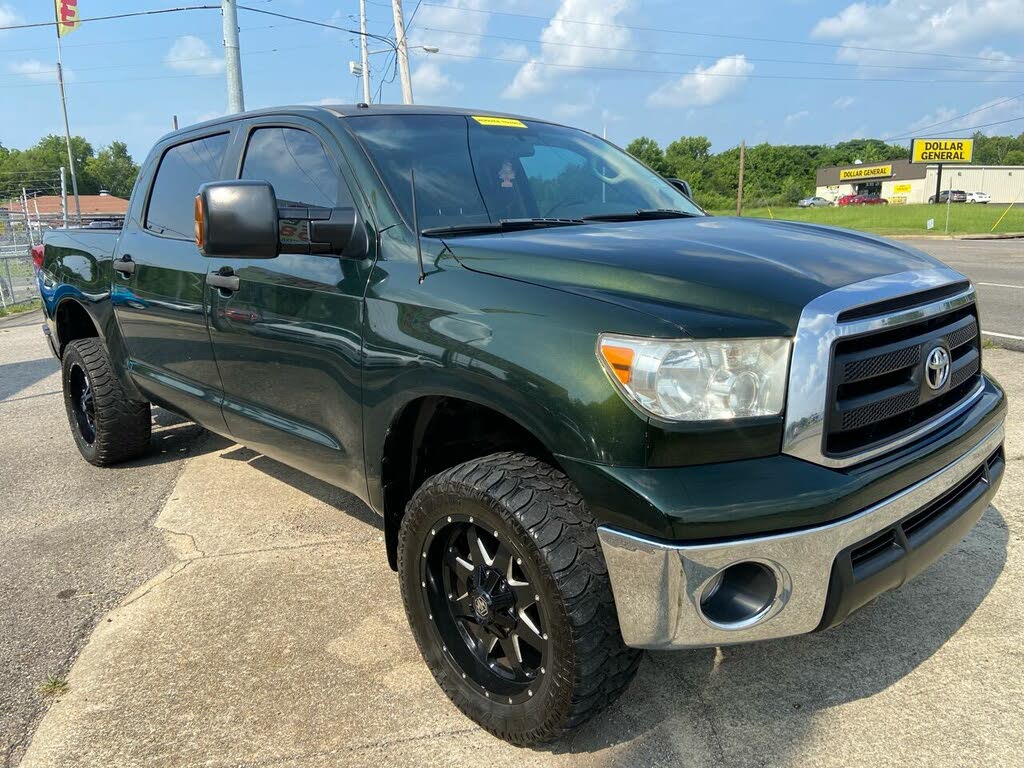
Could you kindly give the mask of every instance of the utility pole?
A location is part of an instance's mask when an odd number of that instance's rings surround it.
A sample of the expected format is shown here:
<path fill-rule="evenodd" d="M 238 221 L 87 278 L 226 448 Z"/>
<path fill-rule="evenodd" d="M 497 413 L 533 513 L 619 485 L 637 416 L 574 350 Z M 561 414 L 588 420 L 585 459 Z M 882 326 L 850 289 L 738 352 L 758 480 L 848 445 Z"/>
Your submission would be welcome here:
<path fill-rule="evenodd" d="M 222 8 L 224 43 L 228 97 L 228 113 L 238 113 L 245 111 L 239 45 L 239 34 L 237 16 L 237 0 L 222 0 L 221 4 Z"/>
<path fill-rule="evenodd" d="M 360 41 L 363 91 L 363 102 L 368 105 L 371 104 L 371 88 L 369 60 L 366 25 L 366 9 L 365 0 L 360 0 Z"/>
<path fill-rule="evenodd" d="M 69 167 L 75 204 L 77 222 L 81 225 L 81 213 L 76 172 L 72 148 L 62 66 L 61 29 L 60 25 L 61 21 L 58 14 L 58 4 L 54 3 L 54 15 L 57 22 L 56 30 L 57 34 L 57 77 L 62 106 L 65 133 L 66 147 L 69 163 Z"/>
<path fill-rule="evenodd" d="M 62 220 L 64 229 L 68 229 L 68 206 L 67 195 L 66 170 L 63 166 L 60 169 L 61 208 Z"/>
<path fill-rule="evenodd" d="M 34 246 L 34 239 L 31 227 L 27 202 L 27 194 L 26 189 L 23 185 L 22 190 L 22 205 L 24 216 L 24 221 L 30 246 Z"/>
<path fill-rule="evenodd" d="M 738 185 L 736 207 L 736 216 L 742 216 L 743 187 L 744 181 L 745 159 L 745 140 L 741 140 L 740 144 L 739 163 Z"/>
<path fill-rule="evenodd" d="M 178 122 L 178 118 L 176 114 L 172 116 L 172 127 L 174 131 L 177 131 L 179 127 Z"/>
<path fill-rule="evenodd" d="M 401 0 L 392 0 L 394 23 L 397 47 L 397 54 L 404 104 L 413 104 L 413 98 L 408 59 L 408 47 L 405 33 L 404 20 Z"/>

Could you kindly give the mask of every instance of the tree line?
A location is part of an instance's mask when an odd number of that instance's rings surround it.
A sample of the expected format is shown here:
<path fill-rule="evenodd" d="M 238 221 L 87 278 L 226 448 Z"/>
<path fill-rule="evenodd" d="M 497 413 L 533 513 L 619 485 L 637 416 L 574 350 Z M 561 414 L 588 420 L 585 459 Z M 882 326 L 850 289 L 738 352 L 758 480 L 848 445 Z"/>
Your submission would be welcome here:
<path fill-rule="evenodd" d="M 909 158 L 909 147 L 876 139 L 857 139 L 833 145 L 776 145 L 764 143 L 746 148 L 744 179 L 744 204 L 753 206 L 766 205 L 790 205 L 816 192 L 816 169 L 826 166 L 853 164 L 857 159 L 867 164 Z M 663 176 L 681 178 L 690 182 L 698 203 L 710 210 L 727 210 L 735 207 L 739 166 L 739 147 L 734 147 L 718 153 L 712 153 L 710 140 L 704 136 L 682 136 L 663 148 L 653 139 L 642 135 L 627 145 L 626 150 Z M 1024 133 L 1017 136 L 987 136 L 975 133 L 974 160 L 975 164 L 1024 165 Z"/>
<path fill-rule="evenodd" d="M 0 144 L 0 201 L 21 196 L 23 185 L 28 196 L 60 194 L 59 168 L 69 166 L 64 136 L 46 135 L 34 146 L 24 150 L 9 149 Z M 89 141 L 79 136 L 73 136 L 71 142 L 80 194 L 97 194 L 104 189 L 114 196 L 129 198 L 139 168 L 129 153 L 125 142 L 115 141 L 97 151 Z M 72 193 L 70 175 L 67 176 L 68 194 Z"/>

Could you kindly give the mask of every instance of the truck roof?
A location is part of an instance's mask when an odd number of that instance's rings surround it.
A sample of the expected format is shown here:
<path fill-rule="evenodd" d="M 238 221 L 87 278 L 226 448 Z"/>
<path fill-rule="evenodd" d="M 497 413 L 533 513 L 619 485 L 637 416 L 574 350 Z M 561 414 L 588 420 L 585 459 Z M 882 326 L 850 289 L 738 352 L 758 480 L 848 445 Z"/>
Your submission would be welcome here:
<path fill-rule="evenodd" d="M 163 135 L 158 143 L 170 137 L 190 133 L 197 129 L 219 125 L 256 116 L 288 114 L 314 116 L 322 116 L 325 112 L 334 117 L 348 117 L 372 115 L 482 115 L 550 123 L 551 121 L 516 114 L 483 109 L 420 105 L 376 104 L 336 104 L 310 105 L 287 105 L 227 115 L 181 128 Z"/>

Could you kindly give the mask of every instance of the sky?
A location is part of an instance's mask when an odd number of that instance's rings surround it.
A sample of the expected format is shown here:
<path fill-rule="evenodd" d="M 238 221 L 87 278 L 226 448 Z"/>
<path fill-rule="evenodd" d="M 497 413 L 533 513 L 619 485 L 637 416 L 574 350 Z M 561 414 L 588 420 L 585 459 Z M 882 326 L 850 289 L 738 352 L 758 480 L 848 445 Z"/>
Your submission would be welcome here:
<path fill-rule="evenodd" d="M 706 135 L 717 152 L 746 143 L 835 143 L 854 138 L 969 135 L 973 125 L 993 134 L 1018 134 L 1024 130 L 1024 0 L 866 0 L 862 2 L 803 0 L 687 2 L 668 0 L 404 0 L 409 45 L 440 47 L 438 54 L 410 51 L 415 102 L 519 113 L 579 126 L 623 145 L 643 134 L 664 144 L 681 135 Z M 171 129 L 174 114 L 182 126 L 224 114 L 227 102 L 219 9 L 212 9 L 86 23 L 62 40 L 71 129 L 97 146 L 122 139 L 140 162 L 156 139 Z M 351 103 L 361 100 L 361 82 L 349 72 L 348 62 L 359 58 L 357 35 L 243 10 L 238 11 L 246 108 L 296 103 Z M 0 30 L 0 143 L 11 148 L 31 147 L 42 134 L 62 132 L 53 28 Z M 241 5 L 358 30 L 358 0 L 242 0 Z M 194 4 L 219 5 L 218 0 L 78 0 L 81 18 Z M 0 0 L 0 27 L 50 20 L 48 0 Z M 373 90 L 383 102 L 401 102 L 401 92 L 387 52 L 371 56 Z M 368 32 L 385 37 L 393 33 L 390 1 L 367 0 Z M 387 47 L 371 40 L 371 51 Z"/>

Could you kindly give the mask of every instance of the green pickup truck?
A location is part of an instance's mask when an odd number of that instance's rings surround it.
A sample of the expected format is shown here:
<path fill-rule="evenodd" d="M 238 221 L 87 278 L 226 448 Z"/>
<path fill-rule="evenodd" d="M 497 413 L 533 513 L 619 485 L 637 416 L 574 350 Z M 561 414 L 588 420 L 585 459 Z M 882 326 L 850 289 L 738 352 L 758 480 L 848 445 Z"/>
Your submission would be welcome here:
<path fill-rule="evenodd" d="M 397 571 L 412 633 L 440 686 L 468 716 L 497 736 L 522 745 L 549 741 L 585 722 L 627 688 L 645 649 L 687 649 L 773 639 L 827 629 L 928 566 L 966 535 L 992 498 L 1003 474 L 1004 394 L 983 372 L 976 290 L 965 277 L 913 248 L 859 233 L 797 223 L 708 216 L 673 182 L 593 134 L 540 120 L 453 109 L 356 105 L 282 108 L 234 115 L 176 132 L 159 141 L 141 169 L 122 231 L 70 230 L 49 232 L 38 277 L 52 349 L 62 362 L 66 410 L 84 459 L 104 467 L 149 449 L 152 404 L 356 494 L 382 517 L 388 563 Z"/>

